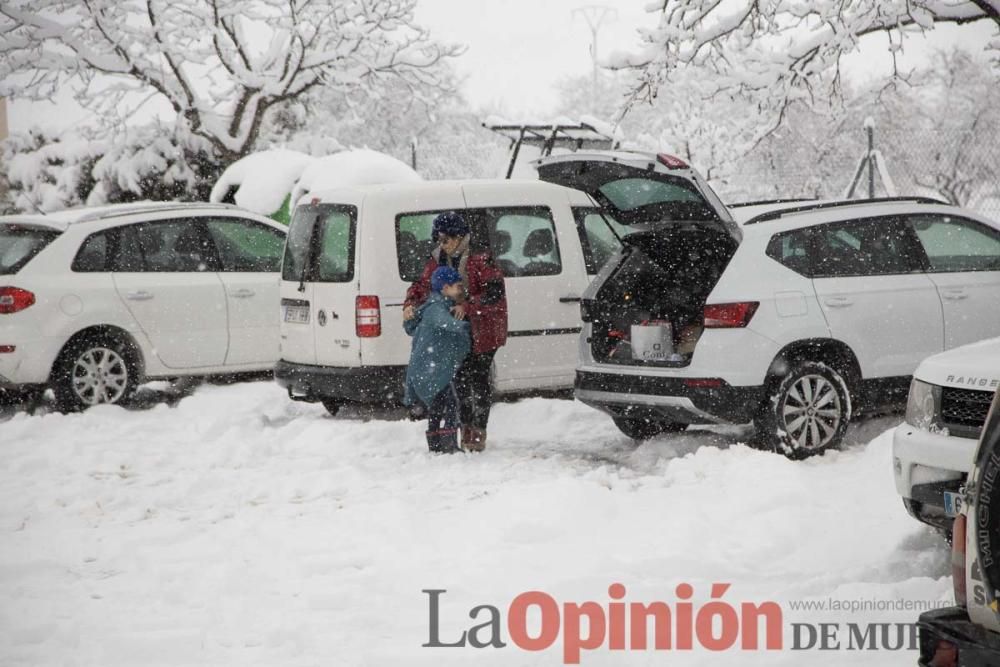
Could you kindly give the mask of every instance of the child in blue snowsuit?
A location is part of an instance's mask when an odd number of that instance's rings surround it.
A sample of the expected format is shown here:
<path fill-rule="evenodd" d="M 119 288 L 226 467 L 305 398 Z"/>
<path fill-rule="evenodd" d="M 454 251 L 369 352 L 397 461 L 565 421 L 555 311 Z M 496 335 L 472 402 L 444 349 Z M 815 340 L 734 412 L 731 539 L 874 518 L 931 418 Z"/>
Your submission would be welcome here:
<path fill-rule="evenodd" d="M 415 400 L 426 406 L 428 413 L 427 444 L 431 452 L 458 452 L 458 431 L 460 426 L 459 403 L 453 384 L 454 376 L 472 347 L 469 321 L 457 320 L 450 311 L 463 294 L 462 279 L 458 271 L 448 266 L 443 266 L 435 270 L 431 278 L 431 293 L 425 302 L 417 308 L 412 318 L 404 321 L 404 329 L 413 339 L 406 379 L 405 403 L 412 404 Z"/>

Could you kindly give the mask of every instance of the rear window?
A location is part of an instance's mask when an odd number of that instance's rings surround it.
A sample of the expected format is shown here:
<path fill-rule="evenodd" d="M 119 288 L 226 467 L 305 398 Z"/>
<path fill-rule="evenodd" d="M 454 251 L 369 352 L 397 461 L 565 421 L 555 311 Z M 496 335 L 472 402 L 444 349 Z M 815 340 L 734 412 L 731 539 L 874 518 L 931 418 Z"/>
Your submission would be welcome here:
<path fill-rule="evenodd" d="M 0 228 L 0 275 L 11 275 L 16 273 L 58 236 L 60 232 L 53 230 L 21 226 L 14 224 L 2 224 Z"/>
<path fill-rule="evenodd" d="M 331 205 L 297 206 L 289 227 L 282 269 L 283 280 L 317 282 L 351 282 L 354 276 L 354 255 L 357 209 L 352 206 Z"/>
<path fill-rule="evenodd" d="M 811 231 L 807 228 L 777 234 L 771 238 L 766 250 L 767 256 L 777 261 L 786 267 L 806 277 L 812 277 L 812 271 L 810 255 L 810 249 Z"/>
<path fill-rule="evenodd" d="M 655 204 L 683 202 L 703 203 L 703 198 L 691 184 L 681 179 L 677 179 L 672 182 L 661 181 L 648 178 L 627 178 L 610 182 L 601 187 L 600 191 L 617 209 L 626 211 Z"/>

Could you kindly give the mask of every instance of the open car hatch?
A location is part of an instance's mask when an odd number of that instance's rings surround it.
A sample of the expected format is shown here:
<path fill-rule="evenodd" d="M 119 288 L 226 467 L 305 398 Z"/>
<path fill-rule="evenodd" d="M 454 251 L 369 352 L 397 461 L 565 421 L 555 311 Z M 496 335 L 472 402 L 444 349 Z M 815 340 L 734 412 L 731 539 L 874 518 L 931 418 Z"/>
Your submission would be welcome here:
<path fill-rule="evenodd" d="M 547 157 L 535 162 L 541 180 L 584 191 L 619 222 L 626 225 L 655 225 L 680 222 L 705 224 L 725 232 L 739 243 L 743 234 L 722 202 L 698 173 L 681 160 L 671 156 L 628 152 L 596 151 L 590 153 L 578 152 Z"/>

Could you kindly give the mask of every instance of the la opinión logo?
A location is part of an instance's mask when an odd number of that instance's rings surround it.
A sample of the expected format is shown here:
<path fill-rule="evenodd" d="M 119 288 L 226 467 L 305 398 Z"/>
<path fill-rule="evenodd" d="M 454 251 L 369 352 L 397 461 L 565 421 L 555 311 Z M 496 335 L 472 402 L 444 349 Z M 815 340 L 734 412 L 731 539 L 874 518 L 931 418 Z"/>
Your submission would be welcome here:
<path fill-rule="evenodd" d="M 711 599 L 703 604 L 692 602 L 694 587 L 684 582 L 675 588 L 676 601 L 672 604 L 664 601 L 640 602 L 626 601 L 626 587 L 618 582 L 608 587 L 608 601 L 560 602 L 543 591 L 529 591 L 517 595 L 506 608 L 506 624 L 500 608 L 487 604 L 475 605 L 467 614 L 475 624 L 463 630 L 452 630 L 443 638 L 440 620 L 441 603 L 447 589 L 424 589 L 429 605 L 429 639 L 423 646 L 430 648 L 505 648 L 508 644 L 502 633 L 505 624 L 509 642 L 522 651 L 543 651 L 561 641 L 564 664 L 580 664 L 582 652 L 606 648 L 612 651 L 687 651 L 698 647 L 713 651 L 723 651 L 738 647 L 749 651 L 782 649 L 782 608 L 775 602 L 730 604 L 722 599 L 732 585 L 725 583 L 712 584 Z M 530 625 L 529 613 L 541 622 Z"/>

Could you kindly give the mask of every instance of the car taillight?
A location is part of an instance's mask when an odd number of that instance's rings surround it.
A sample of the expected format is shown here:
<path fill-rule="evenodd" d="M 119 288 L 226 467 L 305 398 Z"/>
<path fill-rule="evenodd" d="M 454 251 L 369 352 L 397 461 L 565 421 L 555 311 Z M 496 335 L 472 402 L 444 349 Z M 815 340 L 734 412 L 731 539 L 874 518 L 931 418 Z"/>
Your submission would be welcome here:
<path fill-rule="evenodd" d="M 675 156 L 663 153 L 657 155 L 657 159 L 661 164 L 669 169 L 688 169 L 689 165 L 683 160 Z"/>
<path fill-rule="evenodd" d="M 7 314 L 19 312 L 31 306 L 35 303 L 35 296 L 32 292 L 16 287 L 0 287 L 0 314 Z"/>
<path fill-rule="evenodd" d="M 361 338 L 370 337 L 379 337 L 381 334 L 381 325 L 380 304 L 378 296 L 366 295 L 361 295 L 356 298 L 356 335 Z"/>
<path fill-rule="evenodd" d="M 953 584 L 956 604 L 963 607 L 967 606 L 966 573 L 966 542 L 967 518 L 965 514 L 959 514 L 954 520 L 952 532 L 952 551 L 951 555 Z"/>
<path fill-rule="evenodd" d="M 706 305 L 704 309 L 704 328 L 739 328 L 746 327 L 759 307 L 759 302 L 741 302 L 737 303 Z"/>

